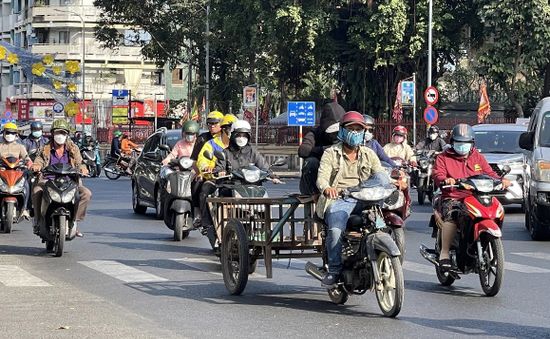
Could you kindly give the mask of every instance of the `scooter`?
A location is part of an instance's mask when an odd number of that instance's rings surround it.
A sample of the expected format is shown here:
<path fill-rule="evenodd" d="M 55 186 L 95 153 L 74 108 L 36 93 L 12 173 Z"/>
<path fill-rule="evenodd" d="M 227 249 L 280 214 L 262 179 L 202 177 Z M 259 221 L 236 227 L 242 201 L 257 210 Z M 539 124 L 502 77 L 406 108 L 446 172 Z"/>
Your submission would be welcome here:
<path fill-rule="evenodd" d="M 141 147 L 133 150 L 131 156 L 127 156 L 121 155 L 116 157 L 107 156 L 103 165 L 103 169 L 107 178 L 111 180 L 116 180 L 122 176 L 130 176 L 133 174 L 126 171 L 129 167 L 132 159 L 136 159 L 141 154 Z"/>
<path fill-rule="evenodd" d="M 88 170 L 90 177 L 98 177 L 101 172 L 100 162 L 97 150 L 97 146 L 89 145 L 81 147 L 81 151 L 82 159 Z"/>
<path fill-rule="evenodd" d="M 193 220 L 194 218 L 192 204 L 191 184 L 194 178 L 192 170 L 193 160 L 187 157 L 172 160 L 167 166 L 162 167 L 159 175 L 161 182 L 160 187 L 160 193 L 164 218 L 164 222 L 168 228 L 174 231 L 174 241 L 180 241 L 185 239 L 193 228 Z"/>
<path fill-rule="evenodd" d="M 434 184 L 432 174 L 433 168 L 435 161 L 436 156 L 441 152 L 423 150 L 417 152 L 418 166 L 415 170 L 418 201 L 419 205 L 423 205 L 426 198 L 427 197 L 430 202 L 433 200 L 434 189 L 435 191 Z"/>
<path fill-rule="evenodd" d="M 0 166 L 0 212 L 1 228 L 4 233 L 11 233 L 13 224 L 19 222 L 22 212 L 25 208 L 25 187 L 26 179 L 25 175 L 26 167 L 23 160 L 13 156 L 9 156 L 1 159 Z"/>
<path fill-rule="evenodd" d="M 502 192 L 502 180 L 493 178 L 486 175 L 477 175 L 464 179 L 458 180 L 456 185 L 447 185 L 442 188 L 452 187 L 472 192 L 471 196 L 466 197 L 463 201 L 467 216 L 460 226 L 450 251 L 452 266 L 450 270 L 445 272 L 440 269 L 439 262 L 439 256 L 441 248 L 441 226 L 443 222 L 441 208 L 441 198 L 439 194 L 433 200 L 434 211 L 430 221 L 430 226 L 437 230 L 434 235 L 436 239 L 434 249 L 429 249 L 423 243 L 420 248 L 421 255 L 435 266 L 437 278 L 443 286 L 451 286 L 456 279 L 460 279 L 460 275 L 474 273 L 479 275 L 481 286 L 486 296 L 495 296 L 499 291 L 502 283 L 504 272 L 504 250 L 501 238 L 502 234 L 501 229 L 504 218 L 504 208 L 492 192 Z"/>
<path fill-rule="evenodd" d="M 388 226 L 380 205 L 396 191 L 396 186 L 385 179 L 378 176 L 363 182 L 360 186 L 346 190 L 342 195 L 344 199 L 351 197 L 365 204 L 364 208 L 359 215 L 353 215 L 348 219 L 346 231 L 342 235 L 342 255 L 343 271 L 336 285 L 327 289 L 329 297 L 334 304 L 345 304 L 351 294 L 362 295 L 371 289 L 375 292 L 379 306 L 384 315 L 388 317 L 396 317 L 401 311 L 404 295 L 404 281 L 401 262 L 399 258 L 401 253 L 391 236 L 386 231 Z M 306 263 L 305 268 L 306 272 L 321 282 L 328 269 L 328 257 L 325 246 L 323 246 L 323 266 L 319 267 L 311 262 Z M 324 221 L 319 221 L 323 229 L 321 235 L 325 244 L 328 228 Z"/>
<path fill-rule="evenodd" d="M 53 252 L 56 257 L 62 256 L 65 242 L 75 238 L 77 232 L 75 220 L 79 199 L 78 185 L 80 174 L 78 170 L 66 164 L 55 164 L 47 167 L 42 170 L 42 175 L 46 178 L 40 211 L 35 211 L 35 218 L 38 217 L 39 233 L 43 243 L 46 243 L 46 248 L 49 253 Z"/>

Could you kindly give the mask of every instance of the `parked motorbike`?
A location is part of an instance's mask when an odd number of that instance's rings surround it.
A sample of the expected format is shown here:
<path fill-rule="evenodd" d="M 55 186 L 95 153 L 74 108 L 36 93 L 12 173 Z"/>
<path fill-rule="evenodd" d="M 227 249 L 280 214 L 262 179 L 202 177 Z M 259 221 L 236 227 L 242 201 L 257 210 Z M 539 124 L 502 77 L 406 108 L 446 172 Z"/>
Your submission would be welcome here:
<path fill-rule="evenodd" d="M 432 176 L 432 172 L 436 157 L 440 152 L 424 150 L 417 152 L 417 160 L 418 166 L 415 170 L 416 181 L 418 200 L 419 205 L 423 205 L 426 198 L 427 197 L 430 202 L 433 200 L 434 189 L 434 184 Z"/>
<path fill-rule="evenodd" d="M 103 169 L 107 177 L 111 180 L 116 180 L 122 176 L 129 176 L 133 175 L 128 170 L 132 159 L 136 159 L 141 152 L 141 148 L 137 148 L 132 151 L 132 155 L 130 156 L 121 155 L 117 157 L 107 156 L 105 161 L 103 165 Z"/>
<path fill-rule="evenodd" d="M 80 174 L 78 170 L 67 164 L 55 164 L 47 167 L 42 170 L 42 174 L 46 180 L 41 205 L 41 211 L 35 211 L 35 218 L 40 215 L 39 222 L 39 235 L 46 244 L 46 248 L 48 252 L 53 252 L 56 257 L 62 256 L 65 242 L 75 239 L 77 231 L 75 223 L 76 213 L 79 201 L 78 184 Z"/>
<path fill-rule="evenodd" d="M 404 281 L 401 263 L 399 259 L 401 252 L 390 235 L 384 231 L 389 227 L 380 205 L 397 190 L 395 186 L 379 175 L 364 182 L 358 187 L 348 189 L 344 194 L 344 198 L 351 197 L 365 203 L 365 207 L 360 215 L 352 215 L 347 222 L 347 228 L 343 236 L 342 260 L 343 270 L 338 283 L 335 287 L 328 289 L 328 294 L 331 301 L 337 304 L 344 304 L 351 294 L 361 295 L 372 289 L 376 295 L 379 307 L 385 316 L 394 317 L 398 315 L 401 309 L 404 295 Z M 327 249 L 323 246 L 323 266 L 319 267 L 309 261 L 305 267 L 306 271 L 315 278 L 321 281 L 328 270 Z M 327 225 L 323 224 L 322 241 L 326 243 Z"/>
<path fill-rule="evenodd" d="M 101 172 L 101 167 L 99 157 L 97 150 L 98 145 L 89 145 L 81 147 L 81 155 L 83 160 L 83 164 L 87 167 L 90 177 L 98 177 Z"/>
<path fill-rule="evenodd" d="M 486 175 L 477 175 L 464 179 L 458 180 L 456 185 L 448 185 L 442 187 L 451 187 L 472 192 L 471 196 L 466 197 L 463 202 L 465 210 L 468 216 L 462 220 L 458 231 L 450 251 L 450 257 L 453 267 L 447 272 L 442 272 L 439 266 L 439 256 L 441 248 L 441 226 L 442 222 L 441 199 L 439 194 L 435 196 L 433 201 L 434 211 L 430 221 L 430 226 L 437 230 L 435 234 L 436 241 L 434 249 L 429 249 L 423 243 L 420 248 L 421 255 L 435 266 L 437 278 L 443 286 L 451 286 L 456 279 L 460 279 L 460 275 L 474 273 L 479 275 L 481 286 L 486 296 L 495 296 L 499 291 L 502 283 L 504 272 L 504 250 L 501 238 L 502 234 L 501 229 L 504 218 L 504 208 L 493 194 L 502 191 L 502 180 L 493 178 Z"/>
<path fill-rule="evenodd" d="M 25 192 L 25 185 L 26 179 L 25 175 L 26 167 L 24 161 L 15 156 L 7 156 L 9 157 L 2 158 L 0 164 L 0 212 L 1 228 L 4 233 L 11 233 L 13 224 L 18 222 L 20 219 L 22 211 L 26 208 L 25 203 L 25 194 L 29 194 L 29 192 Z"/>
<path fill-rule="evenodd" d="M 180 241 L 185 239 L 193 228 L 193 220 L 194 218 L 192 204 L 191 184 L 194 177 L 192 170 L 193 160 L 187 157 L 172 160 L 168 165 L 162 168 L 159 175 L 161 180 L 160 189 L 160 194 L 164 218 L 164 222 L 168 228 L 174 231 L 174 241 Z"/>

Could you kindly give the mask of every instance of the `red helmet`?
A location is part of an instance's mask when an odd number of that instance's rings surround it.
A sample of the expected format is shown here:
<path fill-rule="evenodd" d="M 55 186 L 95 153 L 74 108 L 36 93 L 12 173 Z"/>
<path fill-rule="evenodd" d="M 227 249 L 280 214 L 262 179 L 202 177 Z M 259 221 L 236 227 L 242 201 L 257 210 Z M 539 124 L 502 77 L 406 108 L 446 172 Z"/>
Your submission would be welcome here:
<path fill-rule="evenodd" d="M 346 126 L 354 124 L 360 125 L 364 128 L 368 127 L 365 123 L 365 120 L 362 114 L 356 111 L 347 111 L 343 116 L 341 121 L 341 125 L 345 127 Z"/>
<path fill-rule="evenodd" d="M 395 135 L 406 136 L 408 132 L 406 127 L 399 125 L 392 130 L 392 135 Z"/>

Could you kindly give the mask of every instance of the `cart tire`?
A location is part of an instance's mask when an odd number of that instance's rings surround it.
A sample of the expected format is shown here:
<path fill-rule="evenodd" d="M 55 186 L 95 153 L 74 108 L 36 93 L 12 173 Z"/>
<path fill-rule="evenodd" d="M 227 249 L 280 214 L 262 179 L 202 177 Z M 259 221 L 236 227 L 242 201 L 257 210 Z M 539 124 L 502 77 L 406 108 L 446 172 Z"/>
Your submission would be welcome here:
<path fill-rule="evenodd" d="M 335 288 L 327 290 L 330 300 L 335 304 L 343 305 L 344 304 L 348 301 L 349 297 L 349 295 L 341 286 Z"/>
<path fill-rule="evenodd" d="M 238 220 L 230 219 L 225 226 L 222 238 L 221 249 L 221 258 L 223 278 L 227 290 L 233 295 L 240 295 L 245 288 L 248 280 L 249 260 L 249 252 L 248 237 L 244 226 Z"/>

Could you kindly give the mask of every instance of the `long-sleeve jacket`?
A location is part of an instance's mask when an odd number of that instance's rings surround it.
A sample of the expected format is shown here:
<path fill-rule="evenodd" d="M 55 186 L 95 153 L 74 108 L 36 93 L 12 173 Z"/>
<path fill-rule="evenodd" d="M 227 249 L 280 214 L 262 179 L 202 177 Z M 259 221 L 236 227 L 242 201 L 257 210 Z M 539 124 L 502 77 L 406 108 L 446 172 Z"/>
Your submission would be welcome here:
<path fill-rule="evenodd" d="M 30 160 L 26 149 L 25 146 L 19 143 L 15 142 L 7 143 L 8 142 L 4 142 L 0 143 L 0 157 L 5 158 L 3 157 L 13 156 L 19 159 L 25 160 L 28 161 Z"/>
<path fill-rule="evenodd" d="M 339 170 L 346 165 L 342 143 L 339 143 L 325 150 L 322 156 L 316 184 L 320 192 L 323 193 L 326 188 L 333 187 L 337 187 L 344 171 Z M 358 171 L 359 175 L 359 181 L 366 181 L 373 173 L 384 172 L 384 170 L 377 155 L 369 148 L 365 146 L 360 146 L 357 161 L 356 163 L 359 167 Z M 316 213 L 320 218 L 324 218 L 324 214 L 326 210 L 334 200 L 329 199 L 323 194 L 320 195 L 316 208 Z"/>
<path fill-rule="evenodd" d="M 209 132 L 204 132 L 197 137 L 195 143 L 191 156 L 191 160 L 197 161 L 199 157 L 199 153 L 201 153 L 201 151 L 205 143 L 214 138 L 214 136 Z"/>
<path fill-rule="evenodd" d="M 386 154 L 391 158 L 397 157 L 401 158 L 406 161 L 417 161 L 413 151 L 412 147 L 405 142 L 401 143 L 402 144 L 390 143 L 386 144 L 383 149 Z"/>
<path fill-rule="evenodd" d="M 445 146 L 446 146 L 446 142 L 441 138 L 439 137 L 434 140 L 427 138 L 422 141 L 421 141 L 416 145 L 415 149 L 419 150 L 423 150 L 441 152 L 443 151 Z"/>
<path fill-rule="evenodd" d="M 469 155 L 466 158 L 457 154 L 451 149 L 446 150 L 445 152 L 437 156 L 433 170 L 434 183 L 438 188 L 447 178 L 462 179 L 475 175 L 486 174 L 495 178 L 500 178 L 493 170 L 484 157 L 477 149 L 473 148 Z M 470 192 L 463 190 L 459 190 L 452 188 L 447 188 L 442 190 L 442 198 L 462 199 L 470 195 Z"/>
<path fill-rule="evenodd" d="M 342 106 L 335 102 L 331 102 L 323 106 L 321 113 L 319 126 L 306 133 L 298 150 L 298 155 L 302 158 L 314 157 L 320 160 L 325 149 L 333 145 L 338 142 L 337 137 L 337 132 L 328 133 L 327 129 L 333 125 L 338 124 L 345 112 Z"/>
<path fill-rule="evenodd" d="M 114 137 L 111 143 L 111 148 L 110 153 L 111 157 L 116 157 L 120 156 L 120 138 L 116 137 Z"/>
<path fill-rule="evenodd" d="M 86 168 L 86 166 L 82 164 L 82 159 L 80 151 L 78 146 L 74 142 L 69 139 L 67 139 L 65 147 L 68 152 L 69 159 L 71 166 L 77 169 L 81 170 Z M 43 147 L 37 156 L 34 162 L 34 165 L 39 167 L 40 170 L 48 166 L 49 166 L 51 157 L 52 145 L 51 141 Z"/>
<path fill-rule="evenodd" d="M 229 147 L 224 150 L 226 160 L 217 159 L 215 171 L 227 171 L 227 164 L 229 163 L 232 169 L 236 169 L 245 167 L 252 164 L 264 171 L 269 171 L 270 167 L 267 163 L 262 155 L 258 152 L 249 144 L 241 148 L 232 143 L 231 143 Z"/>
<path fill-rule="evenodd" d="M 376 139 L 372 139 L 366 143 L 365 146 L 366 146 L 374 151 L 378 157 L 380 161 L 386 162 L 387 163 L 391 166 L 395 166 L 394 162 L 391 159 L 385 152 L 383 148 Z"/>
<path fill-rule="evenodd" d="M 132 151 L 132 149 L 137 147 L 138 145 L 126 138 L 121 141 L 121 150 L 123 154 L 127 155 L 131 155 Z"/>
<path fill-rule="evenodd" d="M 212 176 L 208 171 L 214 169 L 216 165 L 217 159 L 213 152 L 218 151 L 222 152 L 226 146 L 224 144 L 221 138 L 221 135 L 218 136 L 205 142 L 202 148 L 198 154 L 198 158 L 196 162 L 196 166 L 201 176 L 206 179 L 210 179 Z M 210 160 L 204 156 L 205 151 L 209 151 L 214 157 Z"/>
<path fill-rule="evenodd" d="M 32 137 L 31 135 L 24 140 L 22 141 L 24 146 L 26 147 L 27 152 L 30 152 L 35 149 L 38 150 L 43 147 L 48 143 L 48 139 L 42 136 L 41 137 L 37 139 Z"/>

